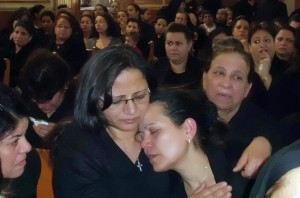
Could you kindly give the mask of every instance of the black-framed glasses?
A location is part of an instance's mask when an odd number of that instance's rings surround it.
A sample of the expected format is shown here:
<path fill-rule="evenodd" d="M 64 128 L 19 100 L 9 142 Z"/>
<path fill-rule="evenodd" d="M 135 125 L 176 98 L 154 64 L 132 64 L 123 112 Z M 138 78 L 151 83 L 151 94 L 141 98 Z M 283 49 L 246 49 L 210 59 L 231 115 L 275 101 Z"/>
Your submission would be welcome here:
<path fill-rule="evenodd" d="M 143 104 L 149 102 L 149 96 L 151 92 L 150 92 L 149 88 L 142 90 L 135 93 L 133 98 L 127 99 L 112 99 L 112 104 L 109 106 L 112 108 L 124 107 L 129 101 L 131 101 L 135 104 Z"/>

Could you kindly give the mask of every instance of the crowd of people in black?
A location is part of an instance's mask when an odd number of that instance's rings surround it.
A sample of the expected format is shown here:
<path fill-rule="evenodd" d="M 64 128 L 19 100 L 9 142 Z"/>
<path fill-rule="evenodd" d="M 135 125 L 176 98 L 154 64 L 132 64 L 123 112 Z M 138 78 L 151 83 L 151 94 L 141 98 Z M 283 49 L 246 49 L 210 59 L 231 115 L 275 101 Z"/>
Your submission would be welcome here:
<path fill-rule="evenodd" d="M 48 10 L 42 5 L 35 5 L 29 9 L 22 7 L 13 12 L 9 25 L 0 32 L 0 79 L 6 79 L 8 74 L 9 82 L 3 80 L 0 89 L 0 116 L 3 123 L 0 130 L 1 195 L 11 197 L 36 197 L 41 166 L 39 149 L 51 151 L 51 163 L 53 167 L 53 182 L 49 183 L 56 197 L 160 197 L 164 198 L 171 197 L 272 197 L 288 190 L 287 180 L 298 182 L 293 176 L 298 174 L 299 143 L 294 143 L 300 136 L 300 9 L 295 9 L 289 16 L 285 3 L 280 0 L 241 0 L 231 7 L 222 7 L 221 0 L 204 0 L 200 6 L 195 0 L 171 0 L 169 4 L 158 11 L 156 16 L 151 16 L 151 12 L 134 3 L 128 5 L 126 10 L 121 10 L 118 1 L 112 1 L 110 8 L 98 3 L 93 11 L 83 10 L 78 20 L 70 8 L 64 7 L 54 11 Z M 267 167 L 282 167 L 275 179 L 268 174 Z M 7 151 L 13 147 L 15 160 L 7 157 Z M 17 141 L 8 145 L 9 136 L 18 137 Z M 9 173 L 15 169 L 19 168 L 17 174 Z M 268 185 L 259 185 L 262 181 Z"/>

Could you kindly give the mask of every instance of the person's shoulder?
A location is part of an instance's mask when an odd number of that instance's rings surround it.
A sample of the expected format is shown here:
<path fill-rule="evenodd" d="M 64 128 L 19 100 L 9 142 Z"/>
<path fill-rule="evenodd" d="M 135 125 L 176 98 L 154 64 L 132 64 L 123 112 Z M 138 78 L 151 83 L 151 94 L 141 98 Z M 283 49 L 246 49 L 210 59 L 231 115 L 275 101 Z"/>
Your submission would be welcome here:
<path fill-rule="evenodd" d="M 248 115 L 256 115 L 255 119 L 256 118 L 264 118 L 272 120 L 274 119 L 273 116 L 261 107 L 254 103 L 248 100 L 247 100 L 243 101 L 243 102 L 241 106 L 241 108 L 246 111 Z"/>

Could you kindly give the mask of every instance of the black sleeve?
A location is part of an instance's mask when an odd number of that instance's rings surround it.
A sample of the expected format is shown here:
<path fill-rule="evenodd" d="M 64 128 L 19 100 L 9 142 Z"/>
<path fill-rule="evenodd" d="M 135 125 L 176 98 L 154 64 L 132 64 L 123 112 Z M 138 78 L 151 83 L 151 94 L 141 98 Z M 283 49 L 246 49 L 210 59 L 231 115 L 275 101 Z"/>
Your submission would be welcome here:
<path fill-rule="evenodd" d="M 103 198 L 110 197 L 109 183 L 104 166 L 104 159 L 105 159 L 103 150 L 99 149 L 100 144 L 96 134 L 90 134 L 86 131 L 82 131 L 78 125 L 72 125 L 65 129 L 58 140 L 58 145 L 54 153 L 54 179 L 53 177 L 55 197 L 60 198 L 70 197 L 74 198 L 78 197 L 79 198 L 85 197 L 86 198 Z"/>

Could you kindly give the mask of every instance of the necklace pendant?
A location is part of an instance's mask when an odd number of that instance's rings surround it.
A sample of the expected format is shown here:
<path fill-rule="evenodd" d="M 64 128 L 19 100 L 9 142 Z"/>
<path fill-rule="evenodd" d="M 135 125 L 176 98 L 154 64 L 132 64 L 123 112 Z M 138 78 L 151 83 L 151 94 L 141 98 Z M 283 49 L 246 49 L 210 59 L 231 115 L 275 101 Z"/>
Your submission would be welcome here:
<path fill-rule="evenodd" d="M 138 158 L 137 162 L 137 166 L 140 172 L 142 172 L 142 168 L 143 164 L 141 163 L 140 162 Z"/>

